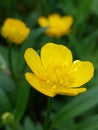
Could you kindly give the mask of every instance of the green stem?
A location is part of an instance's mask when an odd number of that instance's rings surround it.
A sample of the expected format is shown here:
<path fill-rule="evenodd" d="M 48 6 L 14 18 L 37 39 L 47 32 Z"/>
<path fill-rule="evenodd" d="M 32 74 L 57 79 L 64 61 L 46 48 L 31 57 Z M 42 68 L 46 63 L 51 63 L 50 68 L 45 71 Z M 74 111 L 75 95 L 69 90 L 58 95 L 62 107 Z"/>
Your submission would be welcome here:
<path fill-rule="evenodd" d="M 53 98 L 49 97 L 48 100 L 47 113 L 44 124 L 44 126 L 43 130 L 48 130 L 49 128 L 48 124 L 49 125 L 51 110 L 52 110 L 52 104 Z"/>
<path fill-rule="evenodd" d="M 12 43 L 9 43 L 8 56 L 9 64 L 10 72 L 11 70 L 11 75 L 14 81 L 16 81 L 16 79 L 13 68 L 12 61 Z"/>

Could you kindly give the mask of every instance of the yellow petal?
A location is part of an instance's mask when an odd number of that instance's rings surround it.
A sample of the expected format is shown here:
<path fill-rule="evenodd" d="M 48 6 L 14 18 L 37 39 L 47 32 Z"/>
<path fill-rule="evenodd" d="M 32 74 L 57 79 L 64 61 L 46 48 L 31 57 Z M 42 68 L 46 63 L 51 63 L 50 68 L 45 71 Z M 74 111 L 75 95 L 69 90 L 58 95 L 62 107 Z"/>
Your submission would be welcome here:
<path fill-rule="evenodd" d="M 62 18 L 62 22 L 64 25 L 63 26 L 65 30 L 68 30 L 71 26 L 73 22 L 73 17 L 71 16 L 65 16 Z"/>
<path fill-rule="evenodd" d="M 26 27 L 25 23 L 17 19 L 9 18 L 7 18 L 4 23 L 4 24 L 1 29 L 1 33 L 4 38 L 8 38 L 6 39 L 9 40 L 11 42 L 13 42 L 17 44 L 22 44 L 22 42 L 26 39 L 30 32 L 30 29 L 27 27 Z"/>
<path fill-rule="evenodd" d="M 61 18 L 59 14 L 52 14 L 48 16 L 49 23 L 50 27 L 58 27 L 58 24 L 61 20 Z"/>
<path fill-rule="evenodd" d="M 34 49 L 30 48 L 28 48 L 25 52 L 24 57 L 27 63 L 30 68 L 36 75 L 42 79 L 44 79 L 45 74 L 44 73 L 43 67 L 41 63 L 40 57 L 39 56 Z"/>
<path fill-rule="evenodd" d="M 49 26 L 48 21 L 45 17 L 41 16 L 38 20 L 39 25 L 43 27 L 45 27 Z"/>
<path fill-rule="evenodd" d="M 48 71 L 48 68 L 55 67 L 60 67 L 61 66 L 66 68 L 70 66 L 72 63 L 72 54 L 70 50 L 66 47 L 62 45 L 57 45 L 53 43 L 48 43 L 44 45 L 41 50 L 41 59 L 42 63 L 46 70 L 47 69 Z"/>
<path fill-rule="evenodd" d="M 87 61 L 81 61 L 77 60 L 73 62 L 72 66 L 69 71 L 69 75 L 72 77 L 73 81 L 73 83 L 72 81 L 68 87 L 78 87 L 86 83 L 87 82 L 93 77 L 94 73 L 94 67 L 92 63 Z"/>
<path fill-rule="evenodd" d="M 61 88 L 57 89 L 57 93 L 62 95 L 75 96 L 79 94 L 80 93 L 82 93 L 86 91 L 88 89 L 84 88 L 72 88 L 74 89 L 70 88 L 66 88 L 60 89 Z"/>
<path fill-rule="evenodd" d="M 52 14 L 51 13 L 48 17 L 48 19 L 54 19 L 52 20 L 57 19 L 61 18 L 62 17 L 58 14 L 56 13 Z"/>
<path fill-rule="evenodd" d="M 35 75 L 31 73 L 27 72 L 25 75 L 26 79 L 30 84 L 30 85 L 43 94 L 48 96 L 52 97 L 56 95 L 55 91 L 52 90 L 50 85 L 45 82 L 45 81 L 40 79 Z"/>

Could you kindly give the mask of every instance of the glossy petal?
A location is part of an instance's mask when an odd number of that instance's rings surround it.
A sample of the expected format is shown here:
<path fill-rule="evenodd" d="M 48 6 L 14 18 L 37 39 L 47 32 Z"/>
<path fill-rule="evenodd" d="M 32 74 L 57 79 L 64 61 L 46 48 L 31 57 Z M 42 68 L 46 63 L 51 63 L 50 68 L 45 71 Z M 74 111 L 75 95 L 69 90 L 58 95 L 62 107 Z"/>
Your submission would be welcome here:
<path fill-rule="evenodd" d="M 45 81 L 40 79 L 35 75 L 31 73 L 29 73 L 29 72 L 25 74 L 26 79 L 30 84 L 30 85 L 40 92 L 48 96 L 52 97 L 56 95 L 55 91 L 52 90 L 52 86 L 51 86 L 45 82 Z"/>
<path fill-rule="evenodd" d="M 72 63 L 72 54 L 70 50 L 66 47 L 62 45 L 57 45 L 52 43 L 48 43 L 42 47 L 41 52 L 41 59 L 42 63 L 46 70 L 47 68 L 47 71 L 50 66 L 50 68 L 53 67 L 58 67 L 63 66 L 61 67 L 66 67 L 66 70 Z"/>
<path fill-rule="evenodd" d="M 39 56 L 35 50 L 31 48 L 30 48 L 26 50 L 24 56 L 25 59 L 28 65 L 35 74 L 39 77 L 43 79 L 45 75 L 42 64 L 41 63 L 40 57 Z"/>
<path fill-rule="evenodd" d="M 63 25 L 66 31 L 70 28 L 73 22 L 73 17 L 71 16 L 64 16 L 62 19 L 62 23 L 65 25 Z"/>
<path fill-rule="evenodd" d="M 61 88 L 57 89 L 57 93 L 61 95 L 75 96 L 86 91 L 88 89 L 84 88 L 72 88 L 74 89 L 70 88 L 64 88 L 60 89 Z"/>
<path fill-rule="evenodd" d="M 50 27 L 57 27 L 59 22 L 61 21 L 61 18 L 59 14 L 52 14 L 48 16 L 49 23 Z"/>
<path fill-rule="evenodd" d="M 72 81 L 68 87 L 78 87 L 84 84 L 90 80 L 93 76 L 94 72 L 94 67 L 92 63 L 90 62 L 76 60 L 76 61 L 73 62 L 72 66 L 69 71 L 68 74 L 69 72 L 70 77 L 72 77 L 73 81 L 73 83 Z"/>
<path fill-rule="evenodd" d="M 56 13 L 52 14 L 51 13 L 48 17 L 49 21 L 51 19 L 55 20 L 53 19 L 58 19 L 62 17 L 58 14 Z"/>
<path fill-rule="evenodd" d="M 41 16 L 38 20 L 38 24 L 39 22 L 40 26 L 45 27 L 49 26 L 49 22 L 48 21 L 45 17 Z"/>

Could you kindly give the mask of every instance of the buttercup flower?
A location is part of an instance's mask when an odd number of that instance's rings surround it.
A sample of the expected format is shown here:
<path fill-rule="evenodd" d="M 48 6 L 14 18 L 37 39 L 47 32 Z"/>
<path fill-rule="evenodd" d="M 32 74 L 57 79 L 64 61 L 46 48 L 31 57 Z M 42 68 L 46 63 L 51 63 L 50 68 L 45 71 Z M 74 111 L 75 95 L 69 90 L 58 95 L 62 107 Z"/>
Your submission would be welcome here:
<path fill-rule="evenodd" d="M 30 48 L 28 48 L 25 52 L 24 56 L 27 63 L 33 72 L 34 73 L 28 72 L 25 75 L 26 79 L 35 89 L 48 96 L 52 97 L 56 95 L 56 94 L 73 96 L 77 95 L 86 91 L 86 88 L 78 88 L 82 85 L 89 81 L 93 76 L 94 72 L 94 68 L 92 63 L 87 61 L 82 61 L 78 60 L 72 61 L 72 54 L 70 50 L 65 46 L 61 45 L 57 45 L 53 43 L 47 43 L 42 47 L 40 57 L 34 49 Z"/>
<path fill-rule="evenodd" d="M 22 44 L 22 42 L 26 39 L 30 32 L 30 29 L 27 27 L 26 27 L 25 23 L 17 19 L 9 18 L 7 18 L 4 23 L 4 24 L 1 29 L 1 35 L 8 40 L 8 41 L 13 42 L 17 44 Z"/>
<path fill-rule="evenodd" d="M 71 16 L 64 16 L 62 17 L 58 14 L 52 14 L 47 17 L 49 18 L 46 18 L 42 16 L 38 19 L 38 22 L 41 27 L 50 27 L 44 32 L 49 36 L 60 37 L 70 32 L 70 28 L 73 22 L 73 17 Z"/>

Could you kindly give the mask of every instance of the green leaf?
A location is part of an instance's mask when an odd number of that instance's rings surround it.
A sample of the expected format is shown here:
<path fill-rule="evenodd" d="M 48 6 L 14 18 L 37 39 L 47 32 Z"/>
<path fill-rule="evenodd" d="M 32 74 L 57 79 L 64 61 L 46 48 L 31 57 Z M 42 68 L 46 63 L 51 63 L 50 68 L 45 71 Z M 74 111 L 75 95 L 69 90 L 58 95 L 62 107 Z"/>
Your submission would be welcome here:
<path fill-rule="evenodd" d="M 29 117 L 26 117 L 24 121 L 24 126 L 25 130 L 36 130 L 35 125 L 31 120 Z"/>
<path fill-rule="evenodd" d="M 76 127 L 77 123 L 76 125 L 74 120 L 69 120 L 64 123 L 65 124 L 60 125 L 56 125 L 55 128 L 57 130 L 76 130 Z M 50 128 L 50 130 L 51 130 L 51 129 Z"/>
<path fill-rule="evenodd" d="M 78 37 L 81 37 L 82 36 L 84 31 L 85 31 L 86 25 L 86 23 L 89 17 L 91 12 L 91 8 L 93 0 L 85 0 L 87 1 L 83 0 L 81 2 L 77 2 L 79 3 L 77 7 L 77 12 L 76 10 L 77 13 L 75 17 L 75 22 L 73 26 L 73 33 L 77 36 L 76 34 L 78 34 Z"/>
<path fill-rule="evenodd" d="M 0 88 L 0 103 L 3 108 L 4 112 L 5 111 L 11 112 L 12 110 L 12 106 L 6 94 L 3 90 L 3 89 Z"/>
<path fill-rule="evenodd" d="M 7 125 L 5 129 L 8 130 L 13 130 L 8 126 Z"/>
<path fill-rule="evenodd" d="M 82 121 L 78 124 L 77 125 L 77 129 L 75 130 L 94 130 L 98 129 L 98 115 L 94 115 L 90 117 L 89 117 L 86 119 Z"/>
<path fill-rule="evenodd" d="M 71 15 L 75 16 L 77 10 L 76 9 L 75 4 L 74 6 L 74 1 L 70 0 L 66 1 L 68 0 L 62 0 L 64 1 L 60 1 L 57 5 L 59 9 L 60 8 L 64 13 L 65 15 L 65 13 Z"/>
<path fill-rule="evenodd" d="M 25 111 L 27 106 L 27 103 L 29 95 L 30 87 L 28 83 L 27 85 L 27 82 L 23 79 L 19 86 L 18 85 L 19 89 L 17 94 L 16 105 L 16 118 L 17 122 L 19 122 L 24 114 Z"/>
<path fill-rule="evenodd" d="M 0 67 L 4 67 L 0 69 L 4 70 L 5 73 L 9 74 L 10 72 L 9 65 L 9 61 L 8 54 L 9 46 L 5 47 L 6 46 L 0 46 L 0 51 L 1 61 L 2 65 L 1 63 L 2 66 Z M 17 46 L 12 43 L 11 53 L 12 53 L 11 57 L 13 68 L 14 73 L 17 73 L 17 64 L 16 64 L 18 60 L 18 55 L 19 49 L 20 48 L 16 47 Z"/>
<path fill-rule="evenodd" d="M 92 9 L 92 13 L 96 14 L 97 16 L 98 14 L 98 0 L 93 0 Z"/>
<path fill-rule="evenodd" d="M 10 75 L 2 71 L 0 71 L 0 89 L 1 87 L 4 91 L 9 92 L 10 92 L 14 91 L 15 87 L 14 81 L 11 79 Z"/>
<path fill-rule="evenodd" d="M 96 39 L 98 35 L 98 29 L 93 32 L 92 33 L 92 34 L 85 38 L 84 37 L 83 43 L 87 45 L 89 49 L 89 45 L 92 44 L 93 46 L 93 43 Z"/>
<path fill-rule="evenodd" d="M 70 119 L 72 119 L 77 116 L 88 110 L 92 108 L 97 104 L 98 104 L 98 100 L 96 100 L 98 97 L 98 87 L 94 87 L 92 88 L 86 92 L 76 97 L 66 105 L 61 108 L 63 109 L 59 110 L 60 111 L 56 114 L 55 118 L 52 123 L 53 126 L 57 125 L 61 125 L 62 124 Z"/>
<path fill-rule="evenodd" d="M 37 123 L 36 126 L 36 130 L 43 130 L 43 128 L 41 124 L 39 123 Z"/>
<path fill-rule="evenodd" d="M 32 11 L 29 15 L 26 21 L 27 26 L 30 26 L 28 27 L 33 28 L 37 23 L 39 15 L 39 12 L 35 11 Z"/>
<path fill-rule="evenodd" d="M 17 130 L 24 130 L 23 126 L 19 124 Z M 11 128 L 7 125 L 5 128 L 5 130 L 14 130 Z"/>
<path fill-rule="evenodd" d="M 24 126 L 25 130 L 42 130 L 42 127 L 40 123 L 34 124 L 36 123 L 32 123 L 34 122 L 28 117 L 26 117 L 24 121 Z"/>
<path fill-rule="evenodd" d="M 4 65 L 7 66 L 8 64 L 8 48 L 4 46 L 0 45 L 0 54 L 3 60 Z"/>

